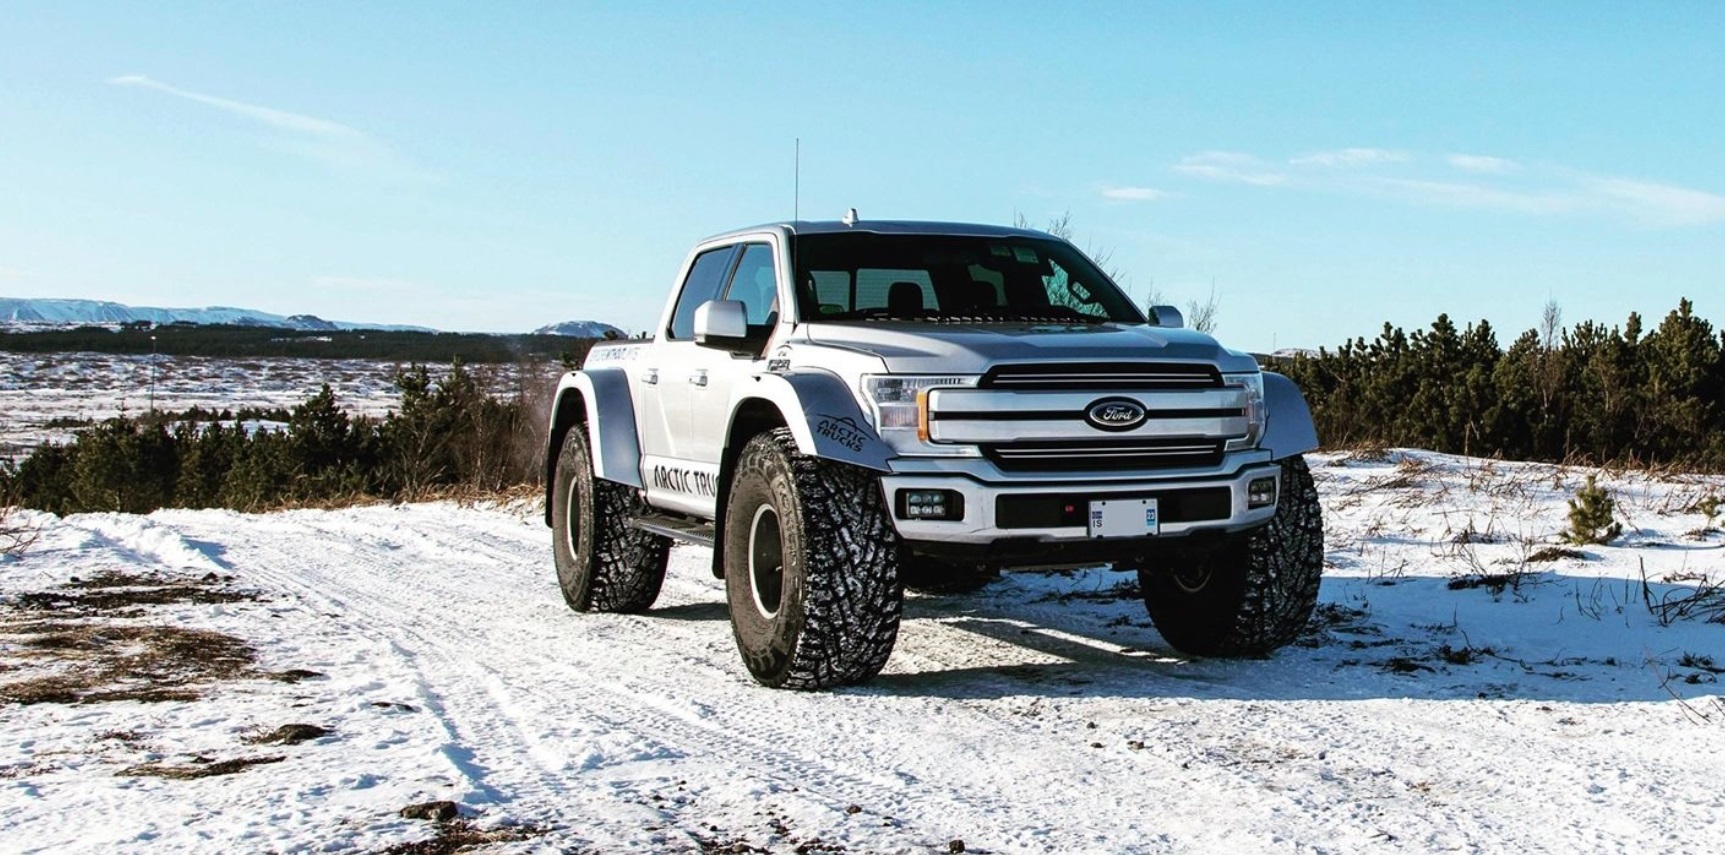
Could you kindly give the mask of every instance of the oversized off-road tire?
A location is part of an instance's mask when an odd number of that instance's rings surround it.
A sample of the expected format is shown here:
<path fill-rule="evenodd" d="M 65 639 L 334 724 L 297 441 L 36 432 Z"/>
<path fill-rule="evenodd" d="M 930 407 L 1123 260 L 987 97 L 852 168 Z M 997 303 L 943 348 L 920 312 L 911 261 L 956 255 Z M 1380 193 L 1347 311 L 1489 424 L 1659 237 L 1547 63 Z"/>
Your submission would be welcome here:
<path fill-rule="evenodd" d="M 1316 603 L 1324 559 L 1321 509 L 1314 481 L 1302 457 L 1295 456 L 1282 461 L 1281 490 L 1272 521 L 1244 536 L 1231 538 L 1209 552 L 1173 555 L 1148 561 L 1139 567 L 1140 584 L 1149 614 L 1166 641 L 1180 652 L 1209 656 L 1261 656 L 1290 642 L 1306 627 Z"/>
<path fill-rule="evenodd" d="M 568 605 L 576 611 L 639 612 L 649 608 L 658 596 L 665 576 L 670 539 L 627 526 L 627 520 L 642 507 L 638 492 L 624 485 L 595 479 L 585 430 L 579 425 L 568 432 L 558 456 L 552 493 L 553 547 L 559 587 Z"/>
<path fill-rule="evenodd" d="M 899 559 L 900 577 L 906 590 L 929 594 L 959 594 L 975 592 L 1001 576 L 997 569 L 973 564 L 967 564 L 902 552 Z"/>
<path fill-rule="evenodd" d="M 891 654 L 899 627 L 903 596 L 898 574 L 899 539 L 882 500 L 878 478 L 862 468 L 799 454 L 790 431 L 782 428 L 754 436 L 743 448 L 731 480 L 722 545 L 727 597 L 735 640 L 747 668 L 757 682 L 773 688 L 815 689 L 864 681 L 879 673 Z"/>

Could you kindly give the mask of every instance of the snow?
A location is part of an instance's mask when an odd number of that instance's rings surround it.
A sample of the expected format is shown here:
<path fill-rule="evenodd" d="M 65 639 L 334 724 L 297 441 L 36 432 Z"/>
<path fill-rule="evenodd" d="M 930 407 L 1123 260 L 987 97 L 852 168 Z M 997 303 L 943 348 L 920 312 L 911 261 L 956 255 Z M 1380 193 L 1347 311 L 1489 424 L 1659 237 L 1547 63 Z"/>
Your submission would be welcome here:
<path fill-rule="evenodd" d="M 294 358 L 227 359 L 185 356 L 117 355 L 90 353 L 21 353 L 0 351 L 0 458 L 18 455 L 44 442 L 70 443 L 78 426 L 125 414 L 134 416 L 155 410 L 181 412 L 195 406 L 217 412 L 247 407 L 291 409 L 317 393 L 322 384 L 330 384 L 339 405 L 353 415 L 379 417 L 399 406 L 400 397 L 391 380 L 395 371 L 407 365 L 389 361 Z M 518 389 L 519 364 L 467 366 L 477 380 L 507 394 Z M 434 378 L 449 370 L 446 366 L 429 366 Z"/>
<path fill-rule="evenodd" d="M 536 335 L 560 335 L 584 338 L 603 339 L 609 337 L 626 338 L 628 334 L 619 328 L 603 322 L 586 320 L 571 320 L 540 327 L 532 332 Z"/>
<path fill-rule="evenodd" d="M 1330 560 L 1314 632 L 1266 660 L 1194 660 L 1168 649 L 1112 570 L 1011 574 L 972 596 L 911 596 L 897 649 L 884 674 L 865 686 L 821 693 L 775 692 L 752 684 L 737 658 L 708 550 L 677 546 L 661 600 L 647 615 L 573 614 L 560 601 L 540 510 L 528 504 L 468 506 L 446 503 L 244 514 L 211 510 L 32 518 L 42 537 L 24 559 L 0 565 L 1 623 L 33 620 L 18 598 L 107 571 L 210 580 L 260 594 L 257 602 L 173 603 L 102 617 L 116 624 L 176 625 L 230 633 L 252 644 L 264 673 L 306 668 L 321 675 L 293 684 L 251 677 L 208 686 L 203 700 L 0 706 L 0 851 L 370 851 L 432 837 L 433 825 L 397 815 L 408 803 L 453 799 L 476 828 L 520 832 L 491 851 L 762 851 L 945 852 L 956 838 L 971 852 L 1718 851 L 1725 834 L 1725 708 L 1711 661 L 1725 666 L 1725 625 L 1688 618 L 1661 624 L 1646 604 L 1724 577 L 1725 538 L 1690 508 L 1725 479 L 1606 471 L 1627 535 L 1554 562 L 1527 560 L 1566 526 L 1564 506 L 1589 470 L 1396 451 L 1377 459 L 1315 454 Z M 282 761 L 223 776 L 180 781 L 126 773 L 140 763 L 282 756 Z M 297 745 L 250 746 L 244 739 L 289 723 L 318 724 L 332 733 Z M 0 663 L 26 668 L 14 635 L 0 637 Z M 1504 586 L 1450 587 L 1485 573 Z"/>

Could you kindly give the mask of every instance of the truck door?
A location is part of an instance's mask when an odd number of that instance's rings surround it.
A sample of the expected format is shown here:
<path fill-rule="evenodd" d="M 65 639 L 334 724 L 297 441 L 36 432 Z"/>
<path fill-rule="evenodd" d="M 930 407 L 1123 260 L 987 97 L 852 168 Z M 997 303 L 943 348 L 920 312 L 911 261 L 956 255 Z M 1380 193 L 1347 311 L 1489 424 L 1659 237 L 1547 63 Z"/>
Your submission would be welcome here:
<path fill-rule="evenodd" d="M 736 384 L 755 372 L 759 355 L 740 355 L 717 348 L 697 348 L 688 367 L 687 384 L 681 389 L 688 412 L 690 432 L 685 446 L 687 458 L 703 471 L 717 472 L 722 458 L 731 394 Z M 767 328 L 777 322 L 778 284 L 774 248 L 765 241 L 742 244 L 731 276 L 719 299 L 744 303 L 748 325 L 752 328 Z"/>
<path fill-rule="evenodd" d="M 691 499 L 698 495 L 698 481 L 688 469 L 691 435 L 686 388 L 704 349 L 695 344 L 693 332 L 695 308 L 718 297 L 727 282 L 738 248 L 731 245 L 700 252 L 689 266 L 668 322 L 633 377 L 642 448 L 642 477 L 652 504 L 690 511 Z"/>

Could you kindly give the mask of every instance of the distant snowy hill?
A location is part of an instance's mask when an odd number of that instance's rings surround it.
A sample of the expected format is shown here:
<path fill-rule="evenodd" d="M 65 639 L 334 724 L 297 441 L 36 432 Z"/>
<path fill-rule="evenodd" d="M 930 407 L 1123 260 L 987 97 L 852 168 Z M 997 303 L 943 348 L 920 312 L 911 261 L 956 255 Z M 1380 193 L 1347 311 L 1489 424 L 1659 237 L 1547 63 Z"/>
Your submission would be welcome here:
<path fill-rule="evenodd" d="M 540 327 L 532 332 L 536 335 L 559 335 L 582 338 L 603 339 L 608 337 L 627 338 L 627 333 L 616 327 L 602 322 L 582 320 L 572 320 Z"/>
<path fill-rule="evenodd" d="M 135 307 L 113 302 L 75 299 L 34 299 L 0 298 L 0 322 L 49 325 L 114 324 L 143 321 L 159 324 L 178 322 L 276 327 L 290 329 L 325 331 L 355 329 L 370 329 L 432 332 L 430 328 L 414 326 L 325 320 L 309 314 L 286 316 L 250 309 L 217 306 L 201 308 L 171 308 Z"/>

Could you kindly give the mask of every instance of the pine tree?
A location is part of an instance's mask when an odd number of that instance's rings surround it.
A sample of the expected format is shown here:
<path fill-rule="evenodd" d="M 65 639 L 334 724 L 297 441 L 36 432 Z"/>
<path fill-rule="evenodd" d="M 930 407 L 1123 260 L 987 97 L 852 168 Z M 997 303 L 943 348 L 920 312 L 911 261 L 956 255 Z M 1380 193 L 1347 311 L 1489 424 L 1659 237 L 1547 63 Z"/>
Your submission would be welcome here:
<path fill-rule="evenodd" d="M 1570 529 L 1564 536 L 1565 540 L 1576 545 L 1593 544 L 1605 544 L 1621 535 L 1622 529 L 1621 524 L 1615 520 L 1615 502 L 1608 491 L 1596 483 L 1596 476 L 1590 473 L 1584 487 L 1568 502 Z"/>

